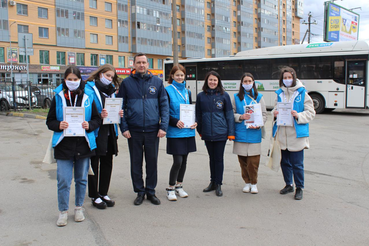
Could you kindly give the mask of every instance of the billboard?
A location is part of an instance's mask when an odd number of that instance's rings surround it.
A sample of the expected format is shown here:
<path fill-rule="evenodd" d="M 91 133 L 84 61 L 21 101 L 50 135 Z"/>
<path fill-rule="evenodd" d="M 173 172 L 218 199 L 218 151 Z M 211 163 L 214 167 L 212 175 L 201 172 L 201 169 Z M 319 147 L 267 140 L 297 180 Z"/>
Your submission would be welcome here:
<path fill-rule="evenodd" d="M 325 2 L 325 14 L 324 18 L 325 24 L 324 41 L 330 42 L 349 41 L 353 41 L 358 40 L 359 34 L 359 23 L 360 15 L 331 2 Z"/>

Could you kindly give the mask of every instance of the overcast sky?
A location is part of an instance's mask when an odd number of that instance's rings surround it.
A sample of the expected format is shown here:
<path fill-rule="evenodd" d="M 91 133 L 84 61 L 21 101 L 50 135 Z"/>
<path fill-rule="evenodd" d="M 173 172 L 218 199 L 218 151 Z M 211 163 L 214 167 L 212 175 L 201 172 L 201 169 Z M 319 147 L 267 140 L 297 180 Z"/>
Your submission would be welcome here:
<path fill-rule="evenodd" d="M 316 19 L 317 25 L 311 25 L 311 31 L 312 35 L 311 38 L 311 42 L 323 42 L 324 18 L 324 3 L 327 0 L 304 0 L 304 16 L 300 23 L 304 21 L 308 22 L 308 14 L 311 10 L 312 17 L 312 21 Z M 364 39 L 369 40 L 369 0 L 338 0 L 333 2 L 347 9 L 361 7 L 361 10 L 359 9 L 352 10 L 360 15 L 359 30 L 359 41 Z M 301 24 L 300 33 L 301 42 L 307 29 L 308 25 Z M 307 43 L 307 38 L 306 36 L 304 43 Z"/>

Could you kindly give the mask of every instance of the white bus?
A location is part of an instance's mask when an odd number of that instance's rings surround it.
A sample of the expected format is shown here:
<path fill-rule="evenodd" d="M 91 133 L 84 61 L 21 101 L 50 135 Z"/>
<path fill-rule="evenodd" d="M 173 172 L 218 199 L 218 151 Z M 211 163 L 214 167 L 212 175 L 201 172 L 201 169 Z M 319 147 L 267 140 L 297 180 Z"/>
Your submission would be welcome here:
<path fill-rule="evenodd" d="M 369 99 L 368 82 L 368 73 L 369 43 L 365 41 L 349 41 L 351 42 L 319 43 L 296 45 L 280 46 L 243 51 L 232 57 L 179 60 L 186 69 L 187 74 L 186 79 L 187 86 L 194 95 L 201 92 L 206 73 L 213 70 L 219 73 L 225 88 L 232 98 L 234 93 L 238 92 L 240 80 L 243 73 L 249 72 L 254 75 L 258 90 L 263 94 L 268 108 L 273 108 L 276 95 L 274 91 L 279 88 L 280 69 L 285 66 L 293 67 L 297 71 L 297 76 L 305 86 L 313 100 L 316 113 L 337 109 L 351 108 L 360 109 L 368 108 Z M 174 61 L 170 60 L 164 63 L 164 78 L 166 82 Z M 196 96 L 192 96 L 193 101 L 197 100 Z"/>

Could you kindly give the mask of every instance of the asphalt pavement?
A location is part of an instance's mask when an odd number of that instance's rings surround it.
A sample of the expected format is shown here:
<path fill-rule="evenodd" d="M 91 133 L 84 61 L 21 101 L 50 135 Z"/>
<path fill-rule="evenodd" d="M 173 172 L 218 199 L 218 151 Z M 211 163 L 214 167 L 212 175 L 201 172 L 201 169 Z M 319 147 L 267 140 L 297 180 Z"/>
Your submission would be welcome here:
<path fill-rule="evenodd" d="M 369 111 L 354 111 L 342 110 L 334 113 L 317 115 L 315 120 L 310 124 L 310 139 L 311 149 L 305 151 L 305 187 L 303 200 L 295 201 L 292 193 L 280 196 L 279 191 L 284 185 L 281 171 L 276 172 L 264 167 L 271 129 L 270 115 L 266 126 L 268 138 L 262 142 L 262 154 L 258 182 L 259 194 L 248 194 L 241 192 L 244 185 L 236 155 L 232 154 L 232 142 L 226 143 L 223 197 L 217 197 L 213 192 L 204 194 L 201 190 L 209 184 L 209 170 L 208 157 L 204 143 L 197 135 L 197 152 L 190 154 L 183 187 L 189 194 L 188 198 L 180 198 L 175 202 L 171 202 L 166 199 L 165 190 L 168 184 L 169 172 L 172 162 L 172 157 L 166 154 L 166 139 L 160 139 L 157 195 L 162 203 L 158 207 L 145 200 L 141 206 L 132 205 L 136 195 L 133 191 L 131 182 L 127 141 L 121 135 L 118 141 L 120 154 L 114 159 L 114 167 L 109 195 L 116 201 L 115 207 L 99 210 L 92 206 L 90 199 L 86 197 L 84 206 L 86 217 L 86 221 L 78 223 L 73 221 L 74 197 L 74 185 L 72 184 L 68 225 L 62 228 L 55 226 L 58 215 L 56 177 L 56 165 L 42 162 L 51 134 L 42 118 L 14 115 L 10 116 L 0 115 L 0 178 L 1 182 L 0 197 L 0 245 L 175 245 L 215 245 L 309 245 L 369 245 L 369 146 L 368 142 L 369 130 Z"/>

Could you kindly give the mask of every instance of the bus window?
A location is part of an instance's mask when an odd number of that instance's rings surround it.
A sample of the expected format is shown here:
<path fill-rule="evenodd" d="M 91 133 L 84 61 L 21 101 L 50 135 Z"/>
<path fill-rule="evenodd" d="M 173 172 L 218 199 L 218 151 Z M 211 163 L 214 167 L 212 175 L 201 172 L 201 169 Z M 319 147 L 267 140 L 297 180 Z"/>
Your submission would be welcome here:
<path fill-rule="evenodd" d="M 345 73 L 344 68 L 344 61 L 342 60 L 338 60 L 338 59 L 334 61 L 334 78 L 333 76 L 334 81 L 338 83 L 345 84 L 344 73 Z"/>
<path fill-rule="evenodd" d="M 280 78 L 281 70 L 285 67 L 291 67 L 296 70 L 297 75 L 299 70 L 298 67 L 298 59 L 292 58 L 288 59 L 275 59 L 271 60 L 272 65 L 271 78 L 274 79 L 278 79 Z"/>

